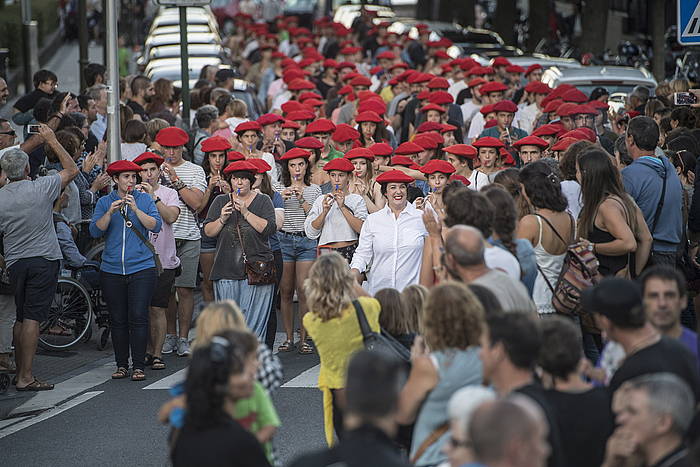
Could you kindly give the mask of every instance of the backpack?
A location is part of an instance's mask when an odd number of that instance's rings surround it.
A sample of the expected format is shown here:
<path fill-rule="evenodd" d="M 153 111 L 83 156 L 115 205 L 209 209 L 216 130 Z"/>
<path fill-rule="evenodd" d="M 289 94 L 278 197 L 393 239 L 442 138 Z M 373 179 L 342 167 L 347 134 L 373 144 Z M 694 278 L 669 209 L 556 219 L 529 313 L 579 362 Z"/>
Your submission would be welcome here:
<path fill-rule="evenodd" d="M 595 328 L 592 316 L 582 310 L 580 301 L 583 290 L 597 284 L 602 278 L 599 272 L 599 262 L 593 251 L 582 242 L 567 242 L 557 231 L 549 220 L 539 214 L 535 214 L 546 222 L 561 241 L 568 245 L 561 271 L 554 287 L 538 265 L 539 270 L 552 293 L 552 305 L 558 313 L 572 317 L 579 317 L 585 328 Z"/>

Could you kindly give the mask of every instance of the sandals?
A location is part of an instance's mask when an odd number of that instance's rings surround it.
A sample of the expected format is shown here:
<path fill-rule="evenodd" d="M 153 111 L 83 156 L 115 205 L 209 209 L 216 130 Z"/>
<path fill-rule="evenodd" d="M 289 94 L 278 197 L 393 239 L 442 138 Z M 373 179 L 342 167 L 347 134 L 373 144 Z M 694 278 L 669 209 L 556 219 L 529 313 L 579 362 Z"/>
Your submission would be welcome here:
<path fill-rule="evenodd" d="M 294 350 L 296 346 L 295 345 L 292 340 L 287 340 L 278 347 L 278 352 L 290 352 Z"/>
<path fill-rule="evenodd" d="M 150 354 L 146 353 L 145 355 L 144 362 L 145 366 L 150 366 L 153 364 L 154 360 L 154 356 Z"/>
<path fill-rule="evenodd" d="M 54 389 L 54 385 L 52 384 L 40 381 L 34 377 L 34 380 L 29 384 L 23 387 L 16 386 L 16 390 L 19 392 L 32 391 L 45 391 Z"/>
<path fill-rule="evenodd" d="M 139 369 L 134 369 L 131 376 L 131 380 L 134 381 L 143 381 L 147 378 L 143 370 Z"/>
<path fill-rule="evenodd" d="M 307 342 L 306 341 L 300 344 L 299 349 L 299 351 L 298 349 L 299 354 L 305 355 L 314 353 L 313 352 L 313 346 Z"/>
<path fill-rule="evenodd" d="M 4 361 L 0 362 L 0 372 L 6 372 L 11 374 L 15 374 L 17 370 L 15 363 L 11 360 L 6 360 L 8 361 Z"/>
<path fill-rule="evenodd" d="M 124 367 L 118 367 L 118 368 L 111 376 L 112 379 L 123 379 L 127 377 L 128 377 L 129 373 L 128 374 L 128 369 Z"/>
<path fill-rule="evenodd" d="M 151 358 L 151 365 L 150 365 L 153 370 L 162 370 L 166 368 L 166 364 L 165 363 L 160 357 L 155 357 L 155 356 Z"/>

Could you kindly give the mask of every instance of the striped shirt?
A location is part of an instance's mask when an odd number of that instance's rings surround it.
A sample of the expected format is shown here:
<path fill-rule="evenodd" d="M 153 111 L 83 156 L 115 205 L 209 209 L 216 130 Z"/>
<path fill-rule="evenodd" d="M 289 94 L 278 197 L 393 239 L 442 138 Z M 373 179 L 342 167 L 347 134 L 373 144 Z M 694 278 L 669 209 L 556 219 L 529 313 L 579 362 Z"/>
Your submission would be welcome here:
<path fill-rule="evenodd" d="M 180 214 L 173 226 L 173 234 L 176 239 L 193 240 L 199 240 L 201 237 L 200 230 L 196 221 L 192 209 L 185 204 L 181 196 L 179 200 Z M 200 190 L 202 193 L 208 188 L 204 171 L 200 166 L 188 161 L 183 161 L 182 164 L 174 168 L 179 179 L 189 188 Z"/>
<path fill-rule="evenodd" d="M 282 230 L 288 232 L 304 232 L 304 226 L 307 214 L 304 211 L 299 200 L 293 196 L 284 201 L 284 208 L 285 216 Z M 317 185 L 313 184 L 304 188 L 303 193 L 303 199 L 312 206 L 317 198 L 321 195 L 321 188 Z M 281 192 L 287 187 L 280 185 L 275 185 L 274 190 Z"/>

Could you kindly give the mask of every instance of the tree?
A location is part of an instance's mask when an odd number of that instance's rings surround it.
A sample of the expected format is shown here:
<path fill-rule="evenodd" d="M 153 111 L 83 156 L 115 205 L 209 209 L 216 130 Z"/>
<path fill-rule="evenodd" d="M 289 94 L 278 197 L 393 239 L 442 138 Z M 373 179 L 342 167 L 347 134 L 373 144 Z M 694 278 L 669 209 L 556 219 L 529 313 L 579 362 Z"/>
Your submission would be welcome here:
<path fill-rule="evenodd" d="M 589 0 L 583 2 L 582 17 L 582 32 L 580 40 L 580 47 L 583 52 L 590 52 L 597 55 L 603 53 L 605 49 L 609 4 L 608 0 Z"/>
<path fill-rule="evenodd" d="M 540 40 L 549 38 L 549 32 L 550 0 L 529 0 L 528 31 L 527 49 L 532 52 L 538 44 Z"/>

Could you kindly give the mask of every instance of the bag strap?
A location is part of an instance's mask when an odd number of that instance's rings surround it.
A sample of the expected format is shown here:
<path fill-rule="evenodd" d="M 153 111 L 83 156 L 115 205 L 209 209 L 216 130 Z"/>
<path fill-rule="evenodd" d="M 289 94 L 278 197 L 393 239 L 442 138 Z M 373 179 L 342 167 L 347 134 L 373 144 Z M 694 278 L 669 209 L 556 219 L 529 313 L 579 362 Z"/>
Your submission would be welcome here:
<path fill-rule="evenodd" d="M 415 464 L 422 456 L 429 447 L 436 442 L 448 431 L 449 427 L 449 422 L 445 422 L 433 430 L 425 439 L 418 448 L 413 456 L 410 460 L 411 464 Z"/>
<path fill-rule="evenodd" d="M 665 199 L 666 188 L 667 178 L 667 172 L 664 164 L 664 170 L 661 195 L 660 200 L 655 213 L 652 224 L 651 233 L 653 237 L 653 235 L 663 207 Z M 661 160 L 661 161 L 663 165 L 663 160 Z"/>
<path fill-rule="evenodd" d="M 550 227 L 557 237 L 561 240 L 567 248 L 570 243 L 565 240 L 564 239 L 559 233 L 550 221 L 545 217 L 537 213 L 533 214 L 539 217 L 544 220 L 549 227 Z M 569 215 L 571 221 L 573 222 L 573 218 Z M 573 234 L 573 230 L 572 228 L 572 232 Z"/>
<path fill-rule="evenodd" d="M 242 238 L 239 225 L 239 217 L 237 213 L 236 229 L 239 240 L 241 246 L 242 254 L 244 262 L 247 262 L 247 257 L 242 239 Z"/>
<path fill-rule="evenodd" d="M 364 340 L 368 339 L 371 336 L 372 332 L 363 309 L 361 305 L 358 300 L 353 300 L 352 303 L 355 309 L 361 332 Z"/>
<path fill-rule="evenodd" d="M 138 229 L 134 227 L 133 222 L 128 218 L 124 212 L 120 208 L 119 212 L 124 220 L 126 226 L 138 237 L 151 252 L 155 256 L 157 253 L 153 245 Z"/>

